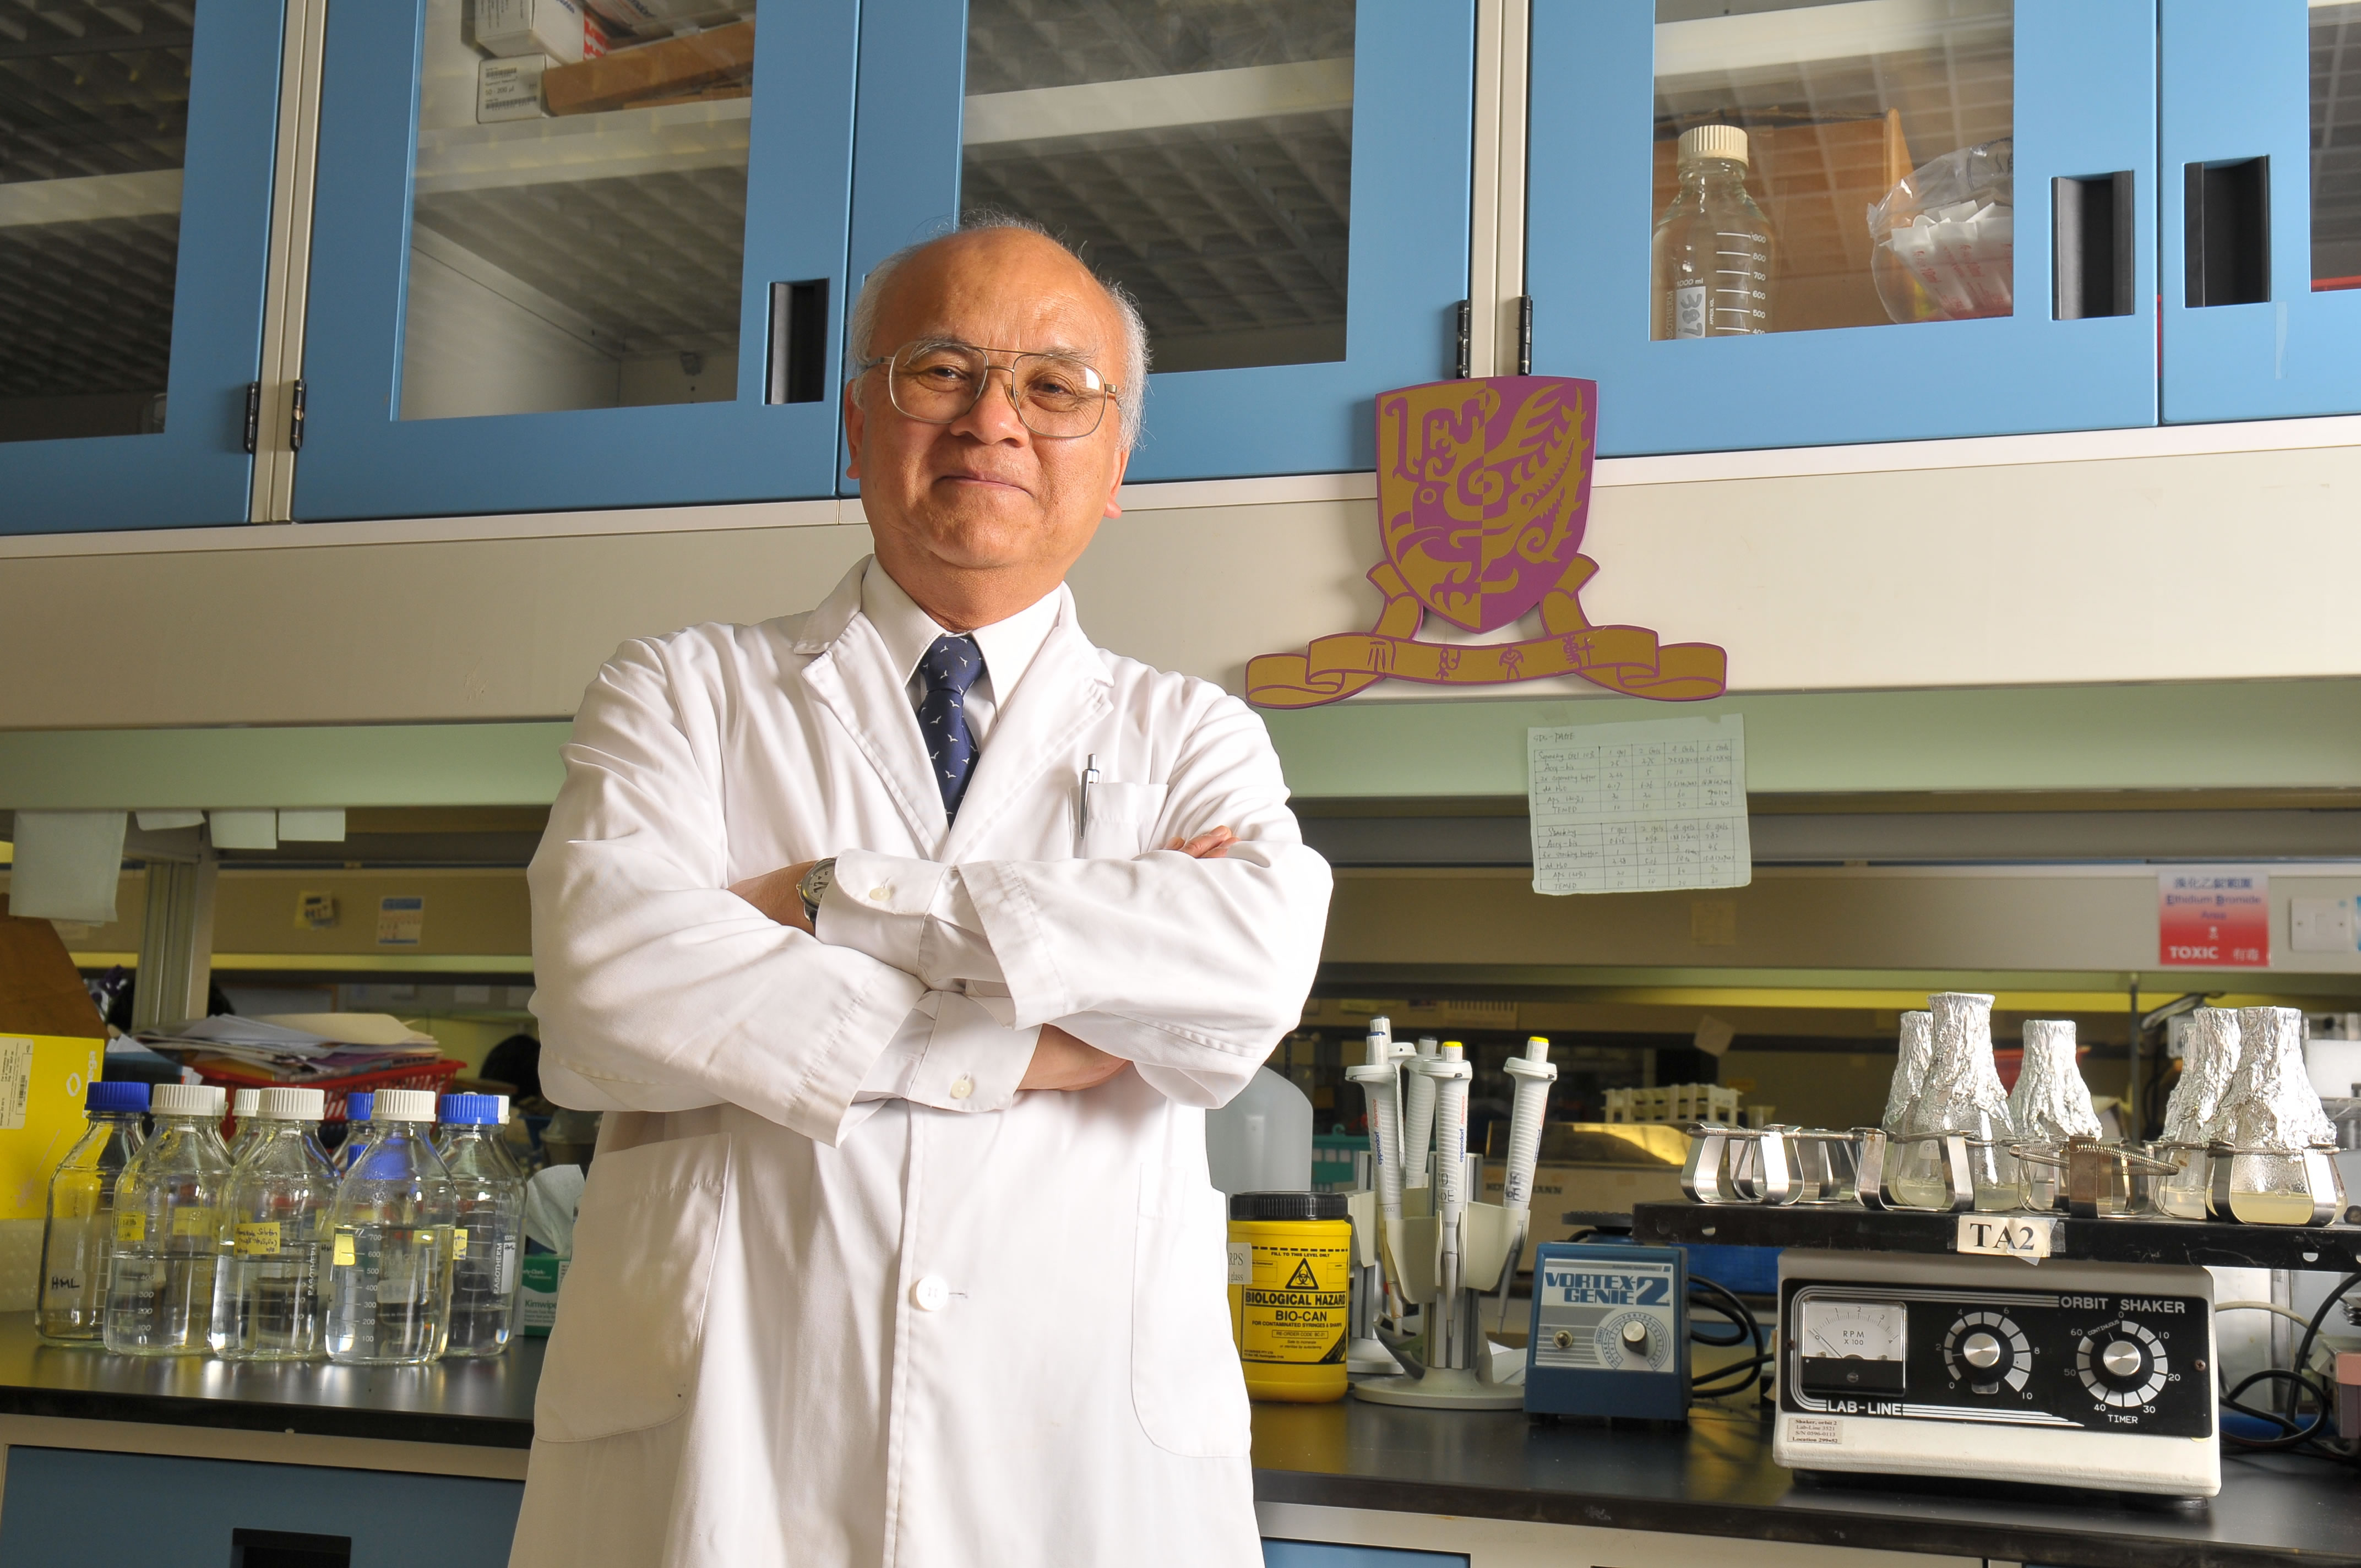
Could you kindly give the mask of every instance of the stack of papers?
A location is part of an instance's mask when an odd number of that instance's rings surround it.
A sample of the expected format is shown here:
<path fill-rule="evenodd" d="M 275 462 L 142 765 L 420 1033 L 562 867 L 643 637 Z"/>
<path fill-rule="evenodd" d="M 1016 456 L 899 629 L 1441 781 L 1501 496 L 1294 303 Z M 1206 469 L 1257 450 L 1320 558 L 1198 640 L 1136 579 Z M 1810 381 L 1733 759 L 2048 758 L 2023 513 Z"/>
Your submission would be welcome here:
<path fill-rule="evenodd" d="M 192 1020 L 139 1036 L 144 1044 L 187 1060 L 204 1058 L 264 1073 L 274 1082 L 299 1083 L 379 1071 L 413 1062 L 433 1061 L 441 1055 L 436 1040 L 389 1015 L 373 1014 L 325 1014 L 247 1017 L 223 1015 Z"/>

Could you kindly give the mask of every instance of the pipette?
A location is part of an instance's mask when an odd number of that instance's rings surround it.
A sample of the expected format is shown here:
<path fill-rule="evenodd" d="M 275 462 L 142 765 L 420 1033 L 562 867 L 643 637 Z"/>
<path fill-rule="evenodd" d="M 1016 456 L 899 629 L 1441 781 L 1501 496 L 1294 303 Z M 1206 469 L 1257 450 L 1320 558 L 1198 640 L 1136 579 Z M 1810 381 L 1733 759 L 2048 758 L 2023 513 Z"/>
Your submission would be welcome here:
<path fill-rule="evenodd" d="M 1390 1317 L 1401 1315 L 1395 1248 L 1402 1217 L 1402 1180 L 1399 1072 L 1388 1017 L 1380 1015 L 1369 1021 L 1366 1062 L 1346 1069 L 1347 1080 L 1361 1084 L 1366 1095 L 1374 1173 L 1379 1205 L 1379 1252 Z"/>
<path fill-rule="evenodd" d="M 1510 1259 L 1521 1259 L 1529 1226 L 1530 1207 L 1549 1092 L 1558 1072 L 1548 1059 L 1549 1041 L 1544 1036 L 1530 1036 L 1522 1057 L 1512 1057 L 1504 1064 L 1515 1085 L 1504 1172 L 1503 1207 L 1510 1212 L 1515 1232 Z M 1514 1260 L 1503 1272 L 1499 1295 L 1503 1328 L 1510 1284 L 1517 1268 Z"/>
<path fill-rule="evenodd" d="M 1423 1058 L 1415 1065 L 1433 1088 L 1435 1145 L 1434 1193 L 1439 1241 L 1438 1296 L 1432 1316 L 1431 1353 L 1440 1351 L 1436 1364 L 1449 1369 L 1468 1366 L 1458 1308 L 1463 1253 L 1460 1228 L 1468 1199 L 1466 1152 L 1467 1097 L 1471 1070 L 1459 1042 L 1445 1042 L 1435 1058 Z"/>
<path fill-rule="evenodd" d="M 1417 1043 L 1415 1058 L 1408 1064 L 1413 1069 L 1402 1080 L 1403 1113 L 1403 1185 L 1408 1188 L 1430 1185 L 1428 1159 L 1435 1122 L 1435 1088 L 1428 1067 L 1437 1057 L 1436 1040 L 1432 1036 L 1422 1036 Z"/>

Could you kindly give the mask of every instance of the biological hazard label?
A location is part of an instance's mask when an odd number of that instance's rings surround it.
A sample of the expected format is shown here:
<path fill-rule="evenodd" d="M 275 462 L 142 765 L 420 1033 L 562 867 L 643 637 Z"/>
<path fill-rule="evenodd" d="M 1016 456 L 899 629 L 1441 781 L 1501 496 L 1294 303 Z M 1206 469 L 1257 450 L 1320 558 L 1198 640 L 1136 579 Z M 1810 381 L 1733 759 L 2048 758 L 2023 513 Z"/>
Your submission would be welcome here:
<path fill-rule="evenodd" d="M 1349 1335 L 1350 1245 L 1348 1237 L 1333 1245 L 1321 1242 L 1232 1242 L 1233 1253 L 1251 1248 L 1250 1265 L 1242 1278 L 1234 1266 L 1233 1277 L 1241 1359 L 1250 1362 L 1311 1365 L 1341 1359 Z"/>

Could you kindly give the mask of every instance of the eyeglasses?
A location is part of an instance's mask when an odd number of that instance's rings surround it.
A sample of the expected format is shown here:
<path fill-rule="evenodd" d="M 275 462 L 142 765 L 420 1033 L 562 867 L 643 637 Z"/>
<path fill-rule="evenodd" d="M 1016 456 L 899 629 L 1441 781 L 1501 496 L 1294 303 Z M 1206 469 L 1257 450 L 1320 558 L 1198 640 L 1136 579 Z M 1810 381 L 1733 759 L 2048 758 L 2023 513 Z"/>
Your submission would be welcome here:
<path fill-rule="evenodd" d="M 1008 396 L 1023 425 L 1037 435 L 1059 439 L 1088 436 L 1101 425 L 1107 403 L 1119 400 L 1119 389 L 1107 385 L 1093 367 L 1074 356 L 1053 353 L 991 349 L 952 340 L 928 339 L 907 344 L 888 358 L 867 360 L 859 372 L 885 367 L 890 400 L 899 412 L 920 422 L 946 424 L 961 418 L 980 403 L 997 369 L 1007 376 Z M 995 354 L 1013 356 L 1005 366 L 991 363 Z"/>

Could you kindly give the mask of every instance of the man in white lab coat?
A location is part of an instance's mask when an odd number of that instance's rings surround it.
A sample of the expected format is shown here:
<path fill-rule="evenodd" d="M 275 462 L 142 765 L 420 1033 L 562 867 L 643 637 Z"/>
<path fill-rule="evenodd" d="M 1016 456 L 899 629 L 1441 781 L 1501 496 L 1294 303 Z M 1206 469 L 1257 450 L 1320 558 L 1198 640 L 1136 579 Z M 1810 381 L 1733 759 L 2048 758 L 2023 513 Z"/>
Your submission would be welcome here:
<path fill-rule="evenodd" d="M 847 432 L 876 552 L 813 610 L 753 626 L 708 625 L 624 645 L 586 694 L 532 883 L 544 1087 L 559 1103 L 607 1113 L 544 1372 L 514 1563 L 917 1568 L 1258 1564 L 1244 1387 L 1227 1333 L 1223 1202 L 1206 1182 L 1202 1113 L 1234 1096 L 1300 1013 L 1323 936 L 1330 872 L 1301 841 L 1263 724 L 1220 689 L 1093 648 L 1062 580 L 1115 501 L 1142 392 L 1146 350 L 1136 313 L 1052 240 L 991 226 L 915 247 L 873 273 L 856 316 Z"/>

